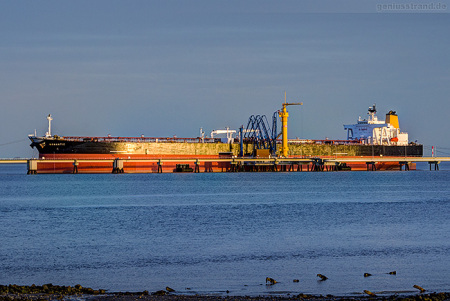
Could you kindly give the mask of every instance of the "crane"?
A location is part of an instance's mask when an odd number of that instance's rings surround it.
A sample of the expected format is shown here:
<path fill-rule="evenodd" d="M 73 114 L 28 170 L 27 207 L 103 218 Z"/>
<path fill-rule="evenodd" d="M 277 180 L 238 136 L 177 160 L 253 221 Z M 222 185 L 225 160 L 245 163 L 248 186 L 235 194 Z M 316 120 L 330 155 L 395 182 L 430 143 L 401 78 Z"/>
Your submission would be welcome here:
<path fill-rule="evenodd" d="M 289 148 L 288 147 L 288 138 L 287 127 L 288 117 L 289 115 L 286 109 L 288 107 L 286 106 L 295 105 L 303 105 L 303 103 L 287 103 L 286 98 L 286 90 L 285 93 L 285 100 L 283 104 L 282 103 L 282 107 L 281 111 L 278 111 L 278 114 L 281 119 L 282 123 L 282 146 L 281 151 L 280 153 L 282 157 L 287 157 L 288 155 Z"/>

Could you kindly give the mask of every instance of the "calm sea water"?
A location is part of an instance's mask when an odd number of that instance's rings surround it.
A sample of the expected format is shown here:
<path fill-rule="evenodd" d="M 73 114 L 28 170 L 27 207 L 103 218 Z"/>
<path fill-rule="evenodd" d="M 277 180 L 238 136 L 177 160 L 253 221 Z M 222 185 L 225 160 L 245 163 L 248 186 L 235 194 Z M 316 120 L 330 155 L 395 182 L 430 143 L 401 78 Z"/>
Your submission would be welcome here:
<path fill-rule="evenodd" d="M 230 295 L 296 294 L 300 293 L 345 295 L 359 293 L 366 289 L 374 292 L 415 291 L 412 285 L 417 284 L 431 291 L 450 291 L 450 170 L 430 171 L 287 173 L 145 174 L 61 175 L 26 175 L 25 166 L 0 166 L 0 284 L 38 284 L 81 285 L 113 291 L 156 291 L 169 286 L 181 293 L 224 294 L 228 290 Z M 270 287 L 265 284 L 265 277 L 271 277 L 280 282 Z M 317 273 L 327 275 L 328 281 L 318 281 Z M 386 274 L 395 269 L 397 276 Z M 372 273 L 371 277 L 364 278 L 363 273 Z"/>

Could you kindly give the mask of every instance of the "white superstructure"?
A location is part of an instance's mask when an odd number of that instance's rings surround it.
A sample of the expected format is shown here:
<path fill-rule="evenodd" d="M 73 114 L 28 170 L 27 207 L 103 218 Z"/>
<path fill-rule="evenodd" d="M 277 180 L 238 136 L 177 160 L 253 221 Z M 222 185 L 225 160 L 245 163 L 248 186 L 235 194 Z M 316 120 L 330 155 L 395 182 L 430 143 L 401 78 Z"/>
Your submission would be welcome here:
<path fill-rule="evenodd" d="M 398 118 L 395 111 L 391 111 L 386 114 L 386 121 L 378 120 L 376 113 L 376 106 L 374 103 L 373 107 L 369 107 L 368 114 L 369 115 L 368 119 L 362 119 L 360 116 L 356 123 L 358 124 L 344 125 L 344 129 L 347 130 L 347 140 L 357 140 L 363 144 L 386 145 L 408 145 L 408 134 L 401 132 L 399 127 Z"/>
<path fill-rule="evenodd" d="M 211 134 L 211 138 L 214 138 L 215 135 L 224 134 L 226 134 L 226 138 L 222 138 L 221 141 L 225 143 L 233 143 L 234 141 L 234 137 L 232 136 L 236 134 L 236 130 L 230 130 L 227 126 L 225 130 L 215 130 L 211 131 L 210 136 Z"/>

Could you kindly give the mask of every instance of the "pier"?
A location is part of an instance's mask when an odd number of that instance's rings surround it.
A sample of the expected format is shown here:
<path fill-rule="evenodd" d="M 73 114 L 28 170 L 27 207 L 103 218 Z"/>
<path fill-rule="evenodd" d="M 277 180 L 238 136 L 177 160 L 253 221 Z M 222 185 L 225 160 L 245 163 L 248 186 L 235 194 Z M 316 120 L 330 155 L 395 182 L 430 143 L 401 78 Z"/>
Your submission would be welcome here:
<path fill-rule="evenodd" d="M 376 158 L 370 157 L 358 158 L 352 157 L 316 158 L 266 158 L 235 157 L 231 158 L 171 158 L 149 159 L 125 159 L 121 158 L 107 159 L 0 159 L 0 164 L 27 164 L 27 174 L 48 173 L 149 173 L 191 172 L 195 173 L 206 172 L 299 172 L 310 171 L 319 172 L 349 170 L 365 170 L 369 171 L 386 170 L 411 170 L 415 163 L 424 162 L 429 164 L 429 169 L 438 171 L 440 162 L 450 162 L 450 157 L 382 157 Z"/>

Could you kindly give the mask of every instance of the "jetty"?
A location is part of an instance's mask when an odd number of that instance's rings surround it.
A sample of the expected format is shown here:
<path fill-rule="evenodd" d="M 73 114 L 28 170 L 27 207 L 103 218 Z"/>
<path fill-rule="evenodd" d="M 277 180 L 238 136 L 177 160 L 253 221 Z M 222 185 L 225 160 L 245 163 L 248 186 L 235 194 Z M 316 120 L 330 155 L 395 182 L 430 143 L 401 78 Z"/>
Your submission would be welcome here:
<path fill-rule="evenodd" d="M 0 159 L 0 164 L 27 164 L 27 174 L 48 173 L 155 173 L 180 172 L 191 172 L 195 173 L 206 172 L 294 172 L 313 171 L 317 172 L 326 171 L 363 170 L 371 171 L 382 170 L 410 170 L 415 169 L 415 163 L 428 163 L 430 170 L 439 170 L 440 162 L 450 162 L 450 157 L 363 157 L 359 158 L 351 157 L 340 157 L 326 158 L 322 157 L 306 158 L 260 158 L 233 157 L 229 158 L 166 158 L 144 159 L 124 159 L 120 158 L 112 159 L 38 159 L 31 158 L 7 159 Z"/>

